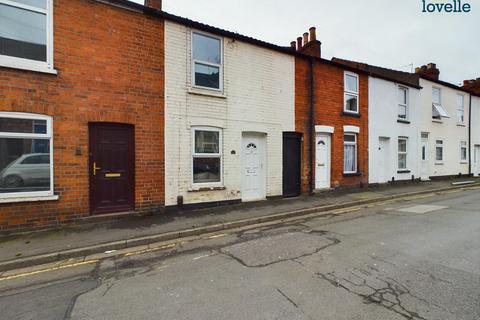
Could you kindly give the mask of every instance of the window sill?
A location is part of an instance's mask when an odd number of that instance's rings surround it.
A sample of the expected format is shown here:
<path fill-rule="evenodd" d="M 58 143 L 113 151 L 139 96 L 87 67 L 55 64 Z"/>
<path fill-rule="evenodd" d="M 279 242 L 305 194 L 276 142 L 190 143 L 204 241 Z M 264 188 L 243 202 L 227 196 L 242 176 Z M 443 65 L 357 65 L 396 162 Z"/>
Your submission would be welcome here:
<path fill-rule="evenodd" d="M 357 173 L 343 173 L 343 176 L 346 177 L 354 177 L 363 175 L 359 172 L 355 172 Z"/>
<path fill-rule="evenodd" d="M 443 120 L 433 119 L 432 118 L 432 122 L 437 123 L 443 123 Z"/>
<path fill-rule="evenodd" d="M 215 191 L 219 191 L 226 190 L 226 187 L 224 186 L 214 186 L 210 187 L 193 187 L 188 190 L 188 192 L 198 192 Z"/>
<path fill-rule="evenodd" d="M 226 99 L 227 97 L 223 92 L 219 91 L 205 89 L 195 88 L 191 88 L 187 90 L 189 94 L 204 96 L 213 97 L 222 99 Z"/>
<path fill-rule="evenodd" d="M 444 165 L 444 163 L 442 162 L 435 162 L 435 165 Z"/>
<path fill-rule="evenodd" d="M 34 65 L 36 64 L 28 65 L 20 63 L 12 63 L 8 62 L 0 61 L 0 67 L 10 68 L 13 69 L 17 69 L 36 72 L 49 74 L 56 75 L 58 74 L 57 70 L 50 68 L 47 67 L 43 65 Z"/>
<path fill-rule="evenodd" d="M 341 115 L 344 116 L 359 118 L 362 116 L 358 113 L 353 112 L 343 111 Z"/>
<path fill-rule="evenodd" d="M 411 122 L 407 120 L 401 119 L 397 119 L 397 123 L 399 123 L 410 124 Z"/>
<path fill-rule="evenodd" d="M 461 161 L 460 164 L 468 164 L 468 161 Z"/>
<path fill-rule="evenodd" d="M 463 123 L 457 123 L 457 126 L 465 127 L 467 126 Z"/>
<path fill-rule="evenodd" d="M 397 174 L 402 174 L 411 173 L 411 171 L 409 170 L 399 170 L 398 169 Z"/>
<path fill-rule="evenodd" d="M 31 202 L 50 201 L 55 201 L 59 199 L 59 195 L 53 195 L 51 196 L 40 196 L 34 197 L 36 196 L 24 197 L 20 197 L 4 198 L 0 199 L 0 204 L 7 203 Z"/>

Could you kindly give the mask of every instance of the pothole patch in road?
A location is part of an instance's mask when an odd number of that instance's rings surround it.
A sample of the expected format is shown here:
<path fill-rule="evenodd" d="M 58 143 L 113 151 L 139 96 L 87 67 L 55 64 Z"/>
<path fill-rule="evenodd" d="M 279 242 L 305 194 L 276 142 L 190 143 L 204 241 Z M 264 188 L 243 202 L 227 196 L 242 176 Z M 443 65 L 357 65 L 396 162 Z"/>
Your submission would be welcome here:
<path fill-rule="evenodd" d="M 263 267 L 284 261 L 293 260 L 312 255 L 321 251 L 340 242 L 337 238 L 324 232 L 315 232 L 310 233 L 300 232 L 295 232 L 269 236 L 264 237 L 235 244 L 231 246 L 223 248 L 221 252 L 236 260 L 246 267 Z"/>
<path fill-rule="evenodd" d="M 397 211 L 402 212 L 410 213 L 423 214 L 441 210 L 448 208 L 447 206 L 426 205 L 425 205 L 416 205 L 414 206 L 397 209 Z"/>

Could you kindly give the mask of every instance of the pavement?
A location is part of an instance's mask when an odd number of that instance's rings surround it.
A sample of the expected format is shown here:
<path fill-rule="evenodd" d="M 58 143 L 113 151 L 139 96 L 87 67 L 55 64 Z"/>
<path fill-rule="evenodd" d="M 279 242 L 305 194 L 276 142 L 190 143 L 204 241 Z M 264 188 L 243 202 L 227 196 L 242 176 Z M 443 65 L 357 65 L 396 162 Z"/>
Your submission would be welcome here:
<path fill-rule="evenodd" d="M 413 198 L 358 209 L 345 214 L 312 217 L 244 230 L 234 230 L 183 243 L 161 250 L 99 260 L 63 268 L 24 273 L 10 278 L 0 277 L 0 308 L 3 318 L 14 320 L 39 319 L 183 319 L 216 319 L 341 320 L 480 320 L 480 211 L 479 187 L 470 189 L 445 191 L 433 196 Z"/>
<path fill-rule="evenodd" d="M 395 198 L 460 187 L 451 184 L 461 181 L 475 181 L 479 183 L 478 179 L 463 179 L 397 184 L 386 186 L 347 190 L 342 192 L 328 192 L 310 196 L 304 196 L 296 198 L 272 200 L 231 206 L 161 215 L 139 217 L 135 216 L 92 224 L 77 225 L 42 231 L 0 237 L 0 271 L 8 270 L 80 257 L 85 257 L 92 254 L 107 252 L 191 236 L 264 222 L 271 221 L 313 213 L 377 202 Z"/>

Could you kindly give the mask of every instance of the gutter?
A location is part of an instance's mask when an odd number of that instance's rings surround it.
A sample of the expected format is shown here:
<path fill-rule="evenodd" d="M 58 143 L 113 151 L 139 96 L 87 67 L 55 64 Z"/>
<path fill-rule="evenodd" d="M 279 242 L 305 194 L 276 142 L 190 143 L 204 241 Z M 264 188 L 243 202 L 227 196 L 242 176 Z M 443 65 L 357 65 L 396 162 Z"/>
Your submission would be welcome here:
<path fill-rule="evenodd" d="M 314 86 L 314 70 L 315 58 L 310 56 L 310 80 L 310 87 L 309 85 L 310 93 L 310 131 L 310 143 L 311 147 L 310 154 L 311 159 L 310 160 L 310 190 L 313 195 L 315 188 L 315 176 L 314 178 L 315 170 L 315 161 L 316 157 L 315 152 L 315 122 L 316 124 L 315 117 L 315 106 L 314 91 L 315 93 Z"/>

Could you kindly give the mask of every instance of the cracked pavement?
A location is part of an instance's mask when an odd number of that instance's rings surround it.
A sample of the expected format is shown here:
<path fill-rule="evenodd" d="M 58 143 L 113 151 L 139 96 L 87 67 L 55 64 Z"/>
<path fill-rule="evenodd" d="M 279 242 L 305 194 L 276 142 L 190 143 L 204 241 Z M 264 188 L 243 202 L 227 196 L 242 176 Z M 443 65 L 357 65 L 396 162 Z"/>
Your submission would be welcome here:
<path fill-rule="evenodd" d="M 480 190 L 470 190 L 368 208 L 340 215 L 331 215 L 232 233 L 218 234 L 211 238 L 187 242 L 165 250 L 102 260 L 92 265 L 85 265 L 0 281 L 0 310 L 4 319 L 236 319 L 334 319 L 403 320 L 480 319 Z M 414 209 L 421 205 L 438 206 L 437 210 L 426 212 Z"/>

